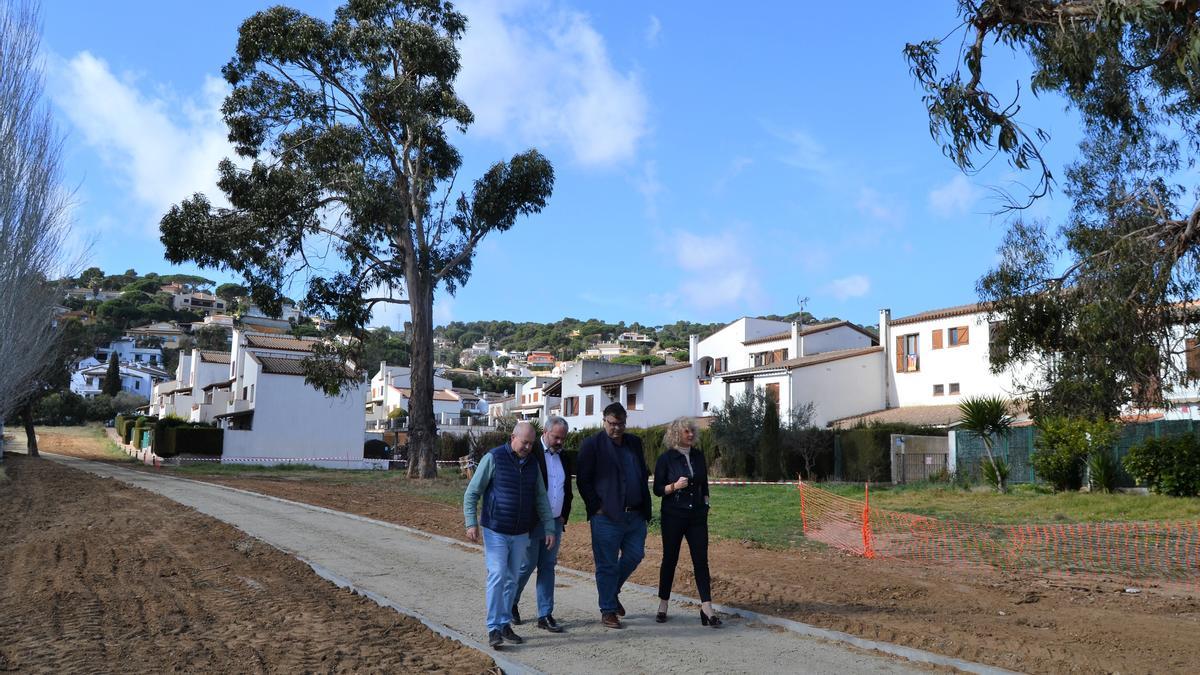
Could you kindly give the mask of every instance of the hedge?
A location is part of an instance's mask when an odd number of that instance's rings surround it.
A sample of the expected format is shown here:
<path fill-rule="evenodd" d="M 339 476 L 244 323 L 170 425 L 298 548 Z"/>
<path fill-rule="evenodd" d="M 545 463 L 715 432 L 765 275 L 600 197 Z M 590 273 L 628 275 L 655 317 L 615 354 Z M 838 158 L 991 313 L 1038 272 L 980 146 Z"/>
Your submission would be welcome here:
<path fill-rule="evenodd" d="M 148 417 L 139 417 L 131 429 L 132 440 L 130 441 L 135 448 L 142 449 L 142 432 L 147 429 L 153 430 L 155 421 L 156 423 L 158 418 Z"/>
<path fill-rule="evenodd" d="M 163 457 L 168 457 L 180 454 L 186 454 L 210 456 L 221 456 L 223 449 L 223 429 L 209 426 L 190 426 L 180 425 L 166 428 L 164 435 L 163 442 L 159 444 L 156 454 Z"/>

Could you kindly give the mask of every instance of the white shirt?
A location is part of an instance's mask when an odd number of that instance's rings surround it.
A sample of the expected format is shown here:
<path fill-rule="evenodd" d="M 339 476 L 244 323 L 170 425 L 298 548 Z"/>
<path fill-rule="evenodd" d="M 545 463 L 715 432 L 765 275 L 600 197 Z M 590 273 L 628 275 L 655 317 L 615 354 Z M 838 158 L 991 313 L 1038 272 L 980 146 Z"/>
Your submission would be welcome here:
<path fill-rule="evenodd" d="M 545 455 L 547 471 L 547 495 L 550 505 L 550 509 L 553 517 L 557 518 L 561 516 L 564 498 L 565 473 L 560 454 L 551 453 L 543 440 L 542 442 Z"/>

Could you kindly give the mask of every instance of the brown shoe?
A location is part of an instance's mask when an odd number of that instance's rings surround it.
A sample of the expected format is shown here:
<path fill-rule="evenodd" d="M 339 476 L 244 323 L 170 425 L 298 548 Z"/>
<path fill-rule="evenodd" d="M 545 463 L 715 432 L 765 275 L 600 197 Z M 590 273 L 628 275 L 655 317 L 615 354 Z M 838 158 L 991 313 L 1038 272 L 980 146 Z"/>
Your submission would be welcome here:
<path fill-rule="evenodd" d="M 624 627 L 616 613 L 609 612 L 602 614 L 602 623 L 605 628 L 621 629 Z"/>

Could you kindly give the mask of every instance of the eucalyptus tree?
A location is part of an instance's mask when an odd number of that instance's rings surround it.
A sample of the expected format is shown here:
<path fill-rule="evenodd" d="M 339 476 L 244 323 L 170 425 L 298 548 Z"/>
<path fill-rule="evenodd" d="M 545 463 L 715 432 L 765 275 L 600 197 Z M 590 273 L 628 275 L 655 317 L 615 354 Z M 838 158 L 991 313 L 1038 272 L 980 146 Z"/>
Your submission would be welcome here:
<path fill-rule="evenodd" d="M 50 280 L 65 276 L 65 250 L 70 230 L 69 197 L 61 183 L 60 142 L 50 112 L 43 100 L 44 80 L 39 58 L 40 26 L 35 5 L 5 0 L 0 1 L 0 421 L 18 409 L 22 412 L 32 453 L 36 453 L 30 402 L 44 391 L 44 379 L 57 354 L 54 310 L 60 291 Z"/>
<path fill-rule="evenodd" d="M 306 309 L 332 321 L 335 331 L 360 336 L 375 306 L 406 304 L 411 315 L 412 396 L 409 419 L 410 474 L 436 476 L 432 371 L 432 305 L 439 286 L 452 293 L 468 281 L 478 244 L 487 234 L 509 230 L 520 217 L 541 211 L 553 191 L 553 168 L 535 149 L 494 164 L 464 192 L 455 187 L 463 159 L 449 135 L 466 131 L 474 116 L 453 89 L 461 65 L 457 44 L 466 29 L 466 17 L 442 0 L 349 0 L 328 22 L 282 6 L 256 13 L 241 25 L 235 55 L 222 71 L 232 90 L 222 107 L 230 138 L 244 165 L 226 159 L 219 164 L 219 186 L 230 206 L 215 206 L 200 193 L 171 208 L 160 224 L 168 260 L 234 271 L 243 277 L 256 304 L 271 314 L 279 311 L 283 289 L 299 274 L 307 275 Z M 357 357 L 362 340 L 330 341 L 306 362 L 306 381 L 332 395 L 361 385 L 361 377 L 348 375 L 340 362 Z M 335 252 L 337 264 L 320 261 Z"/>
<path fill-rule="evenodd" d="M 1200 372 L 1195 356 L 1190 370 L 1178 356 L 1198 327 L 1194 303 L 1200 299 L 1200 192 L 1194 169 L 1200 146 L 1200 2 L 1187 0 L 959 0 L 960 27 L 945 37 L 906 46 L 912 73 L 924 91 L 931 132 L 949 158 L 966 172 L 973 172 L 996 155 L 1004 156 L 1015 169 L 1036 175 L 1034 188 L 1008 197 L 1014 217 L 1000 250 L 1002 260 L 977 283 L 980 296 L 1005 323 L 1003 347 L 992 352 L 994 370 L 1022 361 L 1035 363 L 1042 375 L 1028 391 L 1036 414 L 1061 412 L 1111 418 L 1130 400 L 1142 407 L 1163 405 L 1165 391 Z M 1056 228 L 1024 217 L 1023 209 L 1057 185 L 1043 151 L 1048 134 L 1023 116 L 1017 95 L 999 93 L 1012 83 L 988 78 L 988 56 L 1007 49 L 1025 53 L 1033 67 L 1017 91 L 1060 95 L 1083 124 L 1079 154 L 1059 183 L 1072 204 L 1070 216 Z M 957 49 L 948 65 L 939 52 L 946 43 Z"/>

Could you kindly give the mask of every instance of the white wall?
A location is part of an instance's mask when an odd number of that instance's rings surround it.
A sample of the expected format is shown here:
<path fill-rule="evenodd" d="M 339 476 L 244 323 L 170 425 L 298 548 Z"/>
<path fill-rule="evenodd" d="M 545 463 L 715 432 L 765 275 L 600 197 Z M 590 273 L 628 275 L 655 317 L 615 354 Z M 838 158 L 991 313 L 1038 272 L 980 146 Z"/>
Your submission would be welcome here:
<path fill-rule="evenodd" d="M 782 391 L 787 385 L 781 385 L 781 398 L 790 395 L 789 407 L 811 402 L 815 405 L 813 424 L 821 428 L 832 420 L 884 409 L 881 351 L 798 368 L 791 372 L 791 390 L 788 395 Z"/>
<path fill-rule="evenodd" d="M 364 439 L 363 421 L 364 399 L 363 388 L 353 388 L 342 397 L 328 397 L 318 390 L 304 384 L 304 377 L 263 373 L 254 378 L 256 390 L 252 431 L 225 430 L 225 459 L 244 457 L 289 458 L 313 458 L 324 457 L 345 458 L 353 461 L 314 461 L 310 463 L 333 468 L 361 468 Z"/>
<path fill-rule="evenodd" d="M 1021 368 L 997 375 L 990 372 L 989 349 L 990 326 L 985 313 L 973 313 L 957 316 L 891 326 L 889 338 L 884 345 L 886 358 L 884 366 L 889 368 L 890 391 L 889 395 L 892 406 L 905 406 L 957 404 L 967 397 L 986 395 L 1014 397 L 1017 392 L 1013 381 L 1026 381 L 1031 375 L 1029 368 Z M 919 370 L 915 372 L 896 372 L 896 341 L 898 337 L 914 333 L 918 335 Z M 968 326 L 968 344 L 951 347 L 948 343 L 947 328 Z M 932 349 L 934 330 L 942 330 L 944 346 L 940 349 Z M 943 384 L 944 395 L 935 396 L 933 390 L 935 384 Z M 959 384 L 959 394 L 949 394 L 952 382 Z"/>

